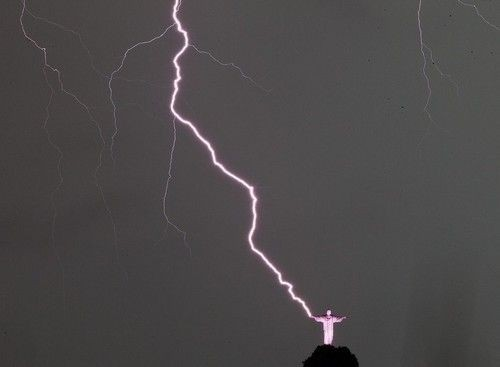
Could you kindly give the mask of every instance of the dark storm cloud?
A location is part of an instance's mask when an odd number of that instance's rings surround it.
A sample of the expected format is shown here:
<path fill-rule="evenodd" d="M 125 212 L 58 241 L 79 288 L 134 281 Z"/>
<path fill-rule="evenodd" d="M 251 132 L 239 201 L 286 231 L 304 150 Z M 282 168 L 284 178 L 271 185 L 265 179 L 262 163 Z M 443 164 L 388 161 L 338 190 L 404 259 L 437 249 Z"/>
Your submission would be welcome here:
<path fill-rule="evenodd" d="M 196 45 L 238 65 L 271 93 L 255 87 L 231 68 L 224 68 L 190 49 L 182 60 L 184 76 L 178 107 L 212 140 L 226 163 L 256 186 L 261 200 L 258 244 L 282 269 L 317 314 L 328 308 L 350 317 L 336 329 L 337 343 L 349 346 L 364 366 L 496 366 L 499 361 L 498 283 L 499 193 L 498 61 L 500 34 L 480 20 L 472 9 L 452 1 L 422 2 L 423 36 L 440 68 L 451 75 L 460 92 L 429 62 L 427 70 L 433 90 L 430 108 L 435 124 L 422 111 L 427 98 L 416 24 L 417 1 L 308 1 L 241 2 L 184 0 L 180 14 Z M 54 196 L 57 216 L 52 233 L 52 193 L 58 183 L 57 152 L 49 143 L 43 124 L 50 93 L 42 72 L 42 53 L 23 37 L 19 22 L 21 3 L 8 2 L 2 12 L 3 87 L 1 93 L 1 180 L 0 349 L 7 363 L 30 366 L 257 366 L 298 366 L 321 340 L 321 327 L 307 319 L 265 267 L 250 253 L 245 240 L 250 218 L 246 193 L 215 170 L 189 131 L 179 126 L 173 176 L 167 205 L 170 218 L 188 233 L 191 257 L 180 235 L 166 225 L 162 213 L 162 199 L 173 135 L 168 105 L 173 70 L 171 60 L 182 41 L 174 30 L 153 44 L 131 52 L 114 86 L 119 121 L 114 168 L 106 149 L 98 179 L 116 225 L 116 244 L 111 220 L 94 180 L 101 142 L 90 116 L 68 96 L 55 92 L 46 129 L 64 154 L 61 169 L 65 180 Z M 131 44 L 152 38 L 170 24 L 171 2 L 31 1 L 31 12 L 78 31 L 93 57 L 91 61 L 76 36 L 26 15 L 26 29 L 48 51 L 49 62 L 61 69 L 65 85 L 89 105 L 108 146 L 113 129 L 106 79 Z M 493 23 L 500 22 L 500 7 L 490 2 L 477 2 Z M 51 87 L 58 86 L 54 73 L 47 73 Z"/>

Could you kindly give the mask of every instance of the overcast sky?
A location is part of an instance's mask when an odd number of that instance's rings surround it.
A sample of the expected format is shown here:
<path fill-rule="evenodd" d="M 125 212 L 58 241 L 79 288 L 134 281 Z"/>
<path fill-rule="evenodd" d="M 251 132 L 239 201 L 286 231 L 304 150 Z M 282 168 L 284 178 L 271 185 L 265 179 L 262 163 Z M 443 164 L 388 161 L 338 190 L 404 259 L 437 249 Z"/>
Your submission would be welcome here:
<path fill-rule="evenodd" d="M 424 56 L 421 51 L 417 20 L 418 0 L 204 1 L 183 0 L 179 15 L 195 46 L 240 67 L 255 83 L 190 48 L 181 60 L 184 75 L 177 109 L 190 118 L 216 147 L 223 162 L 255 186 L 260 200 L 257 245 L 280 267 L 316 315 L 328 309 L 350 318 L 336 327 L 335 343 L 348 346 L 364 366 L 499 366 L 500 186 L 500 67 L 500 6 L 493 1 L 477 1 L 482 20 L 473 8 L 452 0 L 422 1 L 421 18 Z M 212 167 L 209 155 L 185 126 L 177 124 L 176 146 L 166 207 L 170 220 L 187 233 L 187 240 L 164 220 L 162 203 L 174 134 L 169 105 L 174 71 L 171 60 L 183 43 L 174 27 L 154 43 L 132 49 L 112 84 L 118 128 L 111 160 L 110 147 L 114 126 L 107 80 L 130 46 L 161 34 L 171 23 L 172 1 L 49 1 L 29 1 L 22 21 L 29 36 L 47 51 L 48 63 L 59 70 L 68 95 L 60 91 L 56 73 L 44 67 L 43 53 L 24 37 L 19 19 L 23 3 L 9 0 L 2 8 L 2 58 L 0 179 L 0 357 L 7 366 L 299 366 L 322 340 L 321 325 L 311 321 L 249 249 L 245 239 L 251 220 L 247 192 Z M 427 74 L 432 91 L 426 114 Z"/>

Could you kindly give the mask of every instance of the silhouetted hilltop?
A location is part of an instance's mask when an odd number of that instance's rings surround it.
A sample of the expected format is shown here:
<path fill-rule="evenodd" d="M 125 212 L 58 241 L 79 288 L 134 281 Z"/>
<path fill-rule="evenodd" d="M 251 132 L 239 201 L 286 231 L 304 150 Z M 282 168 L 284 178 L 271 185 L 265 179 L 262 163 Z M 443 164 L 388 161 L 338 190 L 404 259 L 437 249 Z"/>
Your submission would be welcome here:
<path fill-rule="evenodd" d="M 346 347 L 337 347 L 330 345 L 321 345 L 316 348 L 312 355 L 303 362 L 303 367 L 359 367 L 359 365 L 356 356 L 350 352 L 350 350 Z"/>

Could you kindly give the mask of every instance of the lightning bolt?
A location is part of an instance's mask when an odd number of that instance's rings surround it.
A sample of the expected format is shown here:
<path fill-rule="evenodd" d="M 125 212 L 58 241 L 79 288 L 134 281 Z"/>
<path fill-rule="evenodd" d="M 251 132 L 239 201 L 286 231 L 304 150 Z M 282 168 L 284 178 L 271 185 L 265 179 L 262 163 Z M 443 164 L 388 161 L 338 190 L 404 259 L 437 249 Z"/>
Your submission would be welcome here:
<path fill-rule="evenodd" d="M 170 220 L 166 211 L 166 202 L 168 194 L 169 185 L 172 179 L 172 170 L 177 137 L 176 124 L 178 122 L 188 127 L 200 143 L 206 147 L 212 159 L 212 163 L 225 175 L 245 189 L 251 202 L 251 209 L 252 221 L 247 237 L 249 247 L 275 275 L 280 285 L 285 287 L 291 299 L 299 304 L 308 316 L 313 317 L 305 301 L 295 294 L 293 284 L 285 280 L 281 272 L 254 243 L 254 235 L 257 228 L 258 211 L 257 213 L 258 199 L 254 187 L 245 180 L 226 167 L 218 158 L 215 150 L 212 145 L 199 131 L 194 123 L 184 118 L 176 108 L 176 102 L 182 77 L 179 60 L 189 47 L 199 54 L 207 56 L 221 66 L 233 68 L 245 79 L 261 90 L 270 93 L 269 89 L 264 88 L 233 62 L 224 62 L 215 57 L 211 52 L 203 50 L 190 43 L 189 36 L 178 17 L 181 1 L 176 0 L 172 8 L 172 15 L 173 23 L 164 29 L 162 33 L 148 40 L 139 42 L 129 47 L 122 56 L 117 66 L 108 76 L 99 71 L 95 66 L 93 57 L 79 33 L 64 26 L 33 14 L 27 9 L 26 0 L 23 0 L 20 22 L 24 37 L 43 53 L 43 72 L 51 93 L 46 109 L 46 117 L 44 121 L 44 127 L 50 143 L 58 153 L 58 172 L 60 180 L 52 195 L 52 203 L 54 211 L 52 223 L 52 241 L 55 242 L 55 223 L 57 214 L 54 196 L 63 184 L 63 179 L 61 166 L 64 158 L 63 153 L 53 140 L 47 127 L 50 116 L 50 109 L 55 93 L 47 78 L 46 72 L 49 70 L 56 73 L 60 90 L 75 100 L 85 111 L 97 129 L 101 144 L 97 167 L 94 173 L 95 182 L 113 227 L 114 243 L 117 259 L 119 259 L 117 244 L 117 232 L 114 219 L 98 180 L 98 174 L 102 165 L 102 156 L 106 143 L 100 126 L 94 118 L 89 107 L 74 93 L 65 88 L 60 70 L 48 63 L 47 49 L 41 46 L 26 32 L 23 20 L 25 13 L 40 21 L 50 24 L 66 32 L 70 32 L 77 38 L 89 57 L 92 69 L 108 82 L 109 101 L 112 107 L 113 117 L 113 132 L 109 146 L 111 158 L 114 164 L 113 147 L 119 132 L 117 106 L 114 97 L 112 84 L 114 80 L 120 79 L 130 82 L 145 82 L 147 81 L 128 80 L 118 75 L 123 68 L 127 57 L 131 51 L 142 45 L 148 45 L 161 38 L 173 27 L 182 35 L 184 43 L 172 60 L 175 70 L 175 75 L 170 103 L 170 109 L 174 117 L 172 122 L 173 140 L 170 153 L 167 179 L 163 196 L 163 214 L 167 222 L 181 234 L 186 245 L 186 233 Z M 64 286 L 64 269 L 60 262 Z M 60 258 L 56 250 L 56 256 L 59 262 Z"/>
<path fill-rule="evenodd" d="M 280 285 L 286 288 L 288 293 L 292 300 L 298 303 L 303 309 L 308 317 L 312 318 L 311 312 L 305 301 L 295 294 L 293 284 L 283 278 L 282 273 L 266 256 L 262 251 L 257 248 L 254 242 L 254 234 L 257 228 L 258 210 L 257 212 L 258 199 L 253 186 L 244 179 L 229 169 L 218 159 L 216 151 L 208 139 L 203 136 L 193 122 L 183 117 L 181 113 L 176 109 L 176 104 L 182 78 L 181 67 L 179 61 L 188 48 L 191 46 L 188 33 L 182 24 L 178 16 L 181 4 L 181 0 L 175 0 L 171 15 L 177 31 L 182 37 L 183 41 L 183 45 L 175 55 L 172 61 L 175 71 L 175 77 L 173 81 L 173 90 L 170 101 L 170 110 L 176 120 L 187 127 L 193 134 L 199 143 L 205 146 L 209 153 L 213 164 L 216 167 L 226 176 L 241 186 L 247 191 L 251 204 L 251 213 L 252 219 L 250 228 L 247 236 L 247 240 L 250 248 L 275 275 Z"/>

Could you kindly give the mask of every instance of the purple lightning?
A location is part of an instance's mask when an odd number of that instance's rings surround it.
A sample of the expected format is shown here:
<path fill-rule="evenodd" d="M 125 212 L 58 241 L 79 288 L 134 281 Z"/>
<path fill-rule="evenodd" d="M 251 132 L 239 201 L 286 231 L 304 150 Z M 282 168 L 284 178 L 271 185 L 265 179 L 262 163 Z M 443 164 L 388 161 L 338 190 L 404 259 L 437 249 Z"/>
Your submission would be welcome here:
<path fill-rule="evenodd" d="M 168 27 L 160 34 L 147 41 L 142 41 L 128 48 L 123 55 L 116 69 L 108 77 L 95 68 L 91 53 L 84 43 L 79 33 L 45 18 L 38 17 L 30 13 L 24 0 L 20 20 L 24 36 L 42 52 L 44 57 L 44 74 L 47 69 L 56 73 L 61 91 L 74 99 L 87 113 L 97 128 L 102 145 L 94 177 L 105 207 L 113 226 L 115 249 L 118 255 L 115 223 L 97 178 L 102 162 L 102 152 L 106 144 L 99 124 L 94 119 L 88 106 L 73 93 L 64 88 L 61 74 L 59 70 L 48 63 L 46 50 L 30 37 L 24 29 L 23 18 L 24 12 L 28 13 L 36 19 L 48 23 L 76 36 L 88 55 L 94 71 L 108 81 L 109 98 L 113 109 L 113 119 L 114 131 L 111 138 L 110 151 L 113 162 L 113 144 L 118 133 L 117 110 L 113 96 L 112 83 L 114 79 L 125 79 L 118 76 L 130 51 L 134 50 L 138 46 L 150 44 L 164 36 L 171 27 L 176 26 L 178 32 L 182 34 L 184 41 L 183 46 L 172 60 L 176 70 L 176 77 L 173 83 L 174 89 L 171 99 L 170 108 L 174 116 L 173 126 L 174 138 L 171 148 L 168 175 L 163 198 L 163 213 L 168 223 L 181 233 L 186 241 L 186 233 L 170 221 L 166 213 L 166 200 L 168 192 L 168 188 L 172 175 L 173 154 L 175 149 L 176 127 L 176 120 L 188 126 L 200 142 L 204 144 L 211 154 L 213 164 L 219 168 L 224 174 L 244 187 L 248 192 L 251 202 L 252 224 L 248 234 L 248 242 L 252 251 L 259 256 L 269 269 L 273 271 L 281 285 L 287 288 L 288 293 L 294 301 L 300 304 L 308 316 L 313 317 L 305 301 L 296 295 L 293 290 L 293 284 L 283 279 L 282 274 L 270 260 L 255 246 L 253 238 L 257 225 L 257 207 L 258 201 L 254 187 L 225 167 L 217 158 L 215 151 L 209 141 L 201 135 L 193 123 L 183 118 L 175 109 L 176 98 L 179 90 L 179 84 L 182 78 L 180 66 L 178 60 L 190 46 L 197 53 L 208 56 L 211 60 L 222 66 L 236 69 L 244 79 L 248 80 L 255 86 L 267 92 L 270 92 L 243 72 L 242 68 L 231 62 L 223 62 L 216 58 L 212 53 L 198 48 L 189 42 L 188 35 L 177 16 L 180 6 L 180 0 L 176 0 L 173 7 L 172 17 L 175 22 Z M 63 182 L 61 173 L 62 153 L 58 147 L 53 146 L 60 154 L 58 164 L 60 181 L 53 194 L 58 191 Z M 49 111 L 53 95 L 51 95 L 47 108 L 47 113 L 44 125 L 45 129 L 49 118 Z M 55 206 L 53 201 L 54 208 L 53 227 L 56 219 Z M 49 143 L 53 143 L 49 133 Z M 49 83 L 50 90 L 54 92 Z"/>
<path fill-rule="evenodd" d="M 173 82 L 173 90 L 170 102 L 170 109 L 176 120 L 189 128 L 195 136 L 199 142 L 203 144 L 209 152 L 214 166 L 215 166 L 224 174 L 247 190 L 251 203 L 252 222 L 247 237 L 250 248 L 276 276 L 280 284 L 286 288 L 292 300 L 300 304 L 310 319 L 312 314 L 305 301 L 294 293 L 293 289 L 294 285 L 283 279 L 283 275 L 273 263 L 267 258 L 263 252 L 256 247 L 253 239 L 257 226 L 257 221 L 258 215 L 257 211 L 258 197 L 256 196 L 254 187 L 242 178 L 224 166 L 218 158 L 215 150 L 210 142 L 200 133 L 195 124 L 182 116 L 176 109 L 177 96 L 179 92 L 179 85 L 182 80 L 181 67 L 178 61 L 190 46 L 189 36 L 178 17 L 178 13 L 181 5 L 181 0 L 175 0 L 172 10 L 172 17 L 178 33 L 182 34 L 183 40 L 183 45 L 174 57 L 172 61 L 175 69 L 175 78 Z"/>

